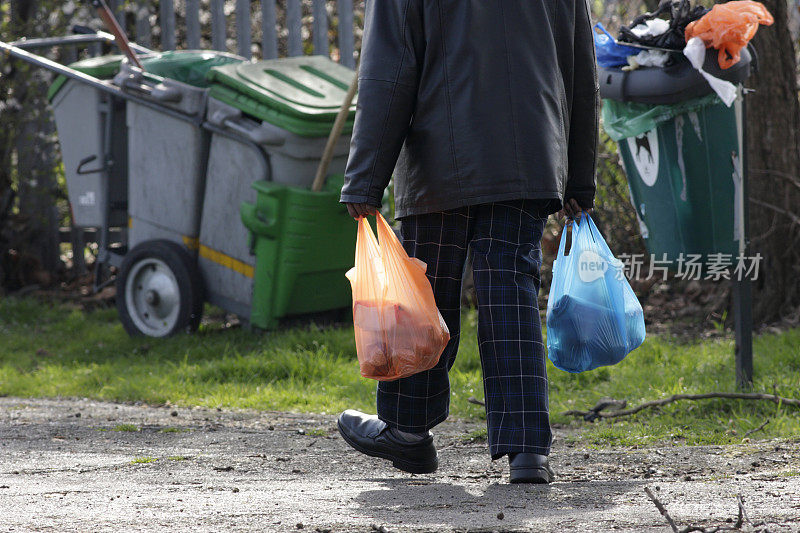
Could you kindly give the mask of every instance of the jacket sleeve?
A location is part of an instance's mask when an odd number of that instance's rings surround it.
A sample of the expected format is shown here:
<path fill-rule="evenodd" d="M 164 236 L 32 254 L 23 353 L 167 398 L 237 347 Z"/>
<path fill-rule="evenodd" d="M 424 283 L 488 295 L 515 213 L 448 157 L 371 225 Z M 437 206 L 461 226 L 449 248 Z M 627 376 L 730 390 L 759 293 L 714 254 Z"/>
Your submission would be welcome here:
<path fill-rule="evenodd" d="M 340 202 L 363 203 L 380 206 L 384 191 L 390 179 L 409 128 L 416 102 L 420 69 L 425 50 L 421 0 L 367 0 L 359 77 L 357 109 L 345 179 Z"/>
<path fill-rule="evenodd" d="M 597 76 L 594 42 L 590 19 L 590 13 L 587 2 L 583 0 L 576 0 L 574 58 L 574 70 L 568 146 L 568 176 L 565 193 L 565 201 L 574 197 L 580 206 L 587 209 L 593 207 L 596 188 L 595 176 L 597 164 L 599 90 Z"/>

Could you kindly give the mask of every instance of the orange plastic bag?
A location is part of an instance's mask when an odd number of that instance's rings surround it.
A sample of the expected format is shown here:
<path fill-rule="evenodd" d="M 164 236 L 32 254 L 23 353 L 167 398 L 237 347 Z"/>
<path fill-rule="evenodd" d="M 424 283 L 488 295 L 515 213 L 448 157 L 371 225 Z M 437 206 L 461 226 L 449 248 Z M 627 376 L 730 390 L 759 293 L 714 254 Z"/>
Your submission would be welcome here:
<path fill-rule="evenodd" d="M 377 226 L 380 245 L 365 218 L 359 219 L 355 260 L 355 265 L 346 275 L 351 284 L 353 296 L 353 312 L 357 353 L 362 376 L 382 381 L 402 378 L 427 370 L 436 365 L 450 337 L 448 329 L 436 305 L 431 285 L 425 274 L 427 266 L 423 262 L 408 256 L 388 223 L 378 213 Z"/>
<path fill-rule="evenodd" d="M 762 3 L 750 0 L 736 0 L 725 3 L 714 5 L 710 12 L 686 26 L 685 37 L 687 42 L 693 37 L 700 37 L 708 47 L 713 47 L 719 50 L 718 61 L 721 68 L 726 69 L 737 63 L 740 59 L 740 50 L 746 46 L 756 33 L 759 24 L 768 25 L 773 24 L 774 20 L 772 16 Z"/>

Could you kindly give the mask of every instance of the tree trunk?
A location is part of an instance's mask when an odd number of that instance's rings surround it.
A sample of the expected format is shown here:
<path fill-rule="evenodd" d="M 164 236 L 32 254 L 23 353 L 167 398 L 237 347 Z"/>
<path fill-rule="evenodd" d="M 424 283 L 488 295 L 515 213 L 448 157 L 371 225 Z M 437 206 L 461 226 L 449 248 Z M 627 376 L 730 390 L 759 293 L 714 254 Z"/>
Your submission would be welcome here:
<path fill-rule="evenodd" d="M 59 249 L 59 218 L 55 203 L 58 193 L 58 187 L 55 173 L 56 161 L 54 156 L 55 148 L 52 138 L 54 130 L 51 118 L 47 109 L 41 109 L 47 103 L 43 95 L 46 91 L 46 85 L 35 75 L 24 77 L 24 82 L 29 86 L 24 90 L 34 92 L 25 96 L 20 112 L 23 121 L 18 132 L 16 141 L 19 200 L 19 212 L 23 216 L 31 238 L 27 245 L 27 252 L 39 263 L 40 271 L 36 273 L 39 283 L 48 284 L 60 266 Z"/>
<path fill-rule="evenodd" d="M 756 90 L 747 96 L 748 162 L 750 182 L 750 218 L 751 256 L 759 252 L 763 259 L 754 290 L 754 318 L 757 323 L 772 322 L 797 310 L 800 303 L 800 186 L 800 108 L 797 89 L 797 68 L 794 48 L 788 26 L 787 3 L 783 0 L 761 0 L 776 19 L 773 26 L 760 28 L 753 42 L 758 54 L 759 68 L 746 85 Z"/>
<path fill-rule="evenodd" d="M 17 119 L 12 142 L 16 152 L 16 171 L 20 218 L 24 221 L 27 240 L 23 243 L 16 243 L 18 257 L 23 257 L 34 266 L 34 272 L 26 272 L 28 281 L 47 285 L 61 265 L 59 257 L 59 218 L 56 206 L 58 187 L 56 176 L 57 152 L 54 140 L 54 128 L 46 97 L 48 77 L 41 69 L 15 60 L 12 84 L 12 95 L 19 106 L 16 112 Z M 36 0 L 17 0 L 11 3 L 11 38 L 25 37 L 37 37 Z"/>

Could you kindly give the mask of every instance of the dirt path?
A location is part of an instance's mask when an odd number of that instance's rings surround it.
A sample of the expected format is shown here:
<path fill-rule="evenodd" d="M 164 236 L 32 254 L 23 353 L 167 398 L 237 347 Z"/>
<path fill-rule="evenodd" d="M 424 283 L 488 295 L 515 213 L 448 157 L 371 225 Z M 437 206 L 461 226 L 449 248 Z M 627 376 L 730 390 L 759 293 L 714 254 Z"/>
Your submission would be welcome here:
<path fill-rule="evenodd" d="M 549 487 L 507 485 L 506 461 L 490 462 L 484 442 L 470 442 L 465 436 L 480 426 L 473 423 L 447 421 L 436 434 L 442 465 L 436 475 L 410 476 L 351 451 L 336 433 L 334 416 L 259 412 L 238 412 L 115 404 L 83 400 L 29 400 L 0 397 L 0 531 L 280 531 L 408 531 L 412 530 L 541 531 L 568 530 L 669 531 L 664 520 L 643 492 L 646 485 L 665 503 L 678 525 L 721 525 L 736 518 L 736 493 L 742 493 L 752 522 L 767 521 L 770 531 L 800 531 L 800 454 L 797 442 L 771 442 L 725 447 L 674 447 L 594 451 L 565 443 L 563 432 L 557 432 L 552 458 L 559 479 Z M 120 424 L 134 424 L 139 431 L 113 431 Z"/>

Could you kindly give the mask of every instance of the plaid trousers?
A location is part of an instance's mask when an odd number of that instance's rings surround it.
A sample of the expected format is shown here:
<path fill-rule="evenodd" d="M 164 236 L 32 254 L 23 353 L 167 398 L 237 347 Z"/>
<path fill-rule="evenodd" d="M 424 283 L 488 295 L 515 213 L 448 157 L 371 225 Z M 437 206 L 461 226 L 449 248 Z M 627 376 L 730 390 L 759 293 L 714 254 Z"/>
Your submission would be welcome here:
<path fill-rule="evenodd" d="M 552 438 L 549 422 L 548 393 L 544 348 L 537 299 L 540 286 L 541 238 L 551 203 L 547 200 L 516 200 L 469 206 L 443 212 L 403 217 L 401 233 L 404 247 L 409 255 L 425 262 L 437 304 L 451 334 L 451 339 L 435 368 L 400 380 L 378 383 L 377 410 L 380 419 L 401 431 L 424 432 L 446 419 L 449 413 L 450 389 L 448 373 L 454 364 L 458 348 L 460 332 L 462 276 L 468 252 L 472 254 L 474 279 L 478 303 L 478 338 L 485 394 L 489 448 L 493 461 L 508 453 L 527 452 L 548 455 Z"/>

